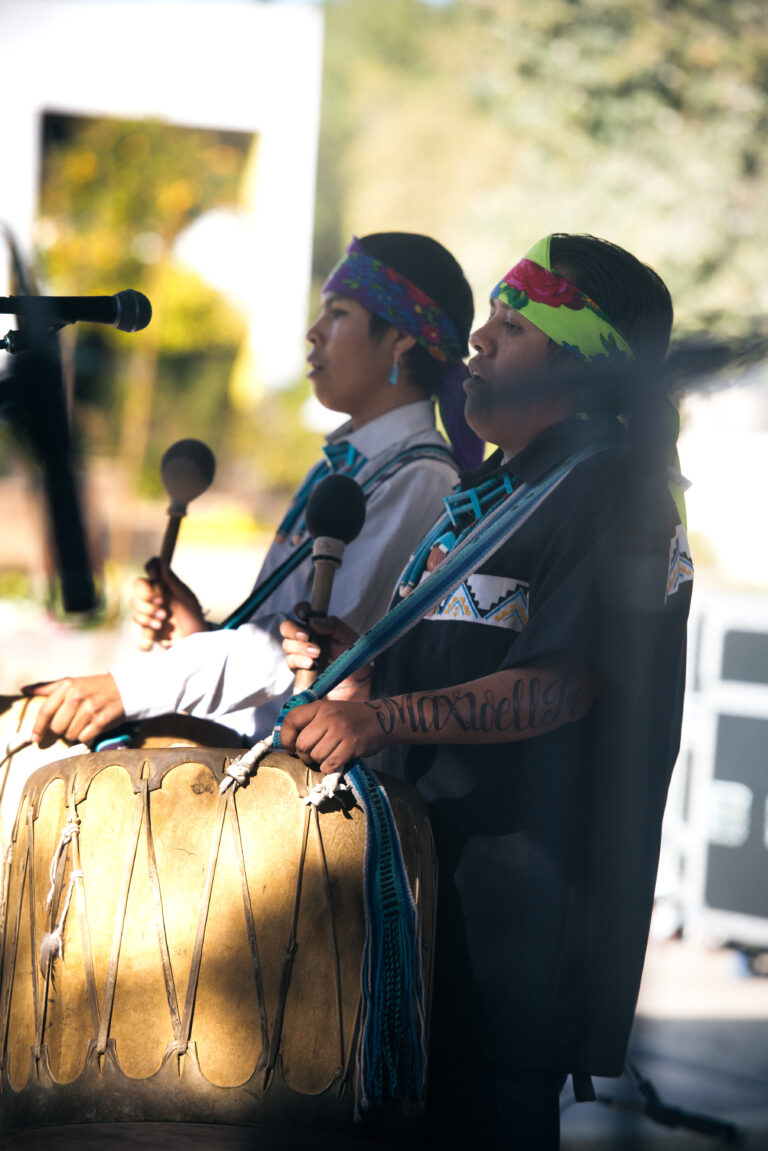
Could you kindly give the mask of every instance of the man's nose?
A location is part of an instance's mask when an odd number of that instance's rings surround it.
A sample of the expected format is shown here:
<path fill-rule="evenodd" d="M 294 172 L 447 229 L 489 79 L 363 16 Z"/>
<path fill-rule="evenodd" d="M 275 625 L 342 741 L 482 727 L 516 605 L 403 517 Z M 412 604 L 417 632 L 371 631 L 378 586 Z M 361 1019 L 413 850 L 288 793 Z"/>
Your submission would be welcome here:
<path fill-rule="evenodd" d="M 492 350 L 493 344 L 492 334 L 490 330 L 490 324 L 486 322 L 470 334 L 469 341 L 470 347 L 476 351 L 487 355 Z"/>

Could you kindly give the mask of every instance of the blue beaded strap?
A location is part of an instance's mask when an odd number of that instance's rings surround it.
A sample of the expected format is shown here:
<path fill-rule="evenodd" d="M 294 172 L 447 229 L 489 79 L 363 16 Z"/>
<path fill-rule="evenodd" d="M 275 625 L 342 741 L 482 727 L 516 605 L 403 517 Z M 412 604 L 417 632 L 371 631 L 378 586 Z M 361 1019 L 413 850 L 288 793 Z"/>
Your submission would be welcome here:
<path fill-rule="evenodd" d="M 472 489 L 456 491 L 443 499 L 447 511 L 413 553 L 401 578 L 399 591 L 402 596 L 408 595 L 420 581 L 425 570 L 429 554 L 434 547 L 440 547 L 446 552 L 451 552 L 476 524 L 514 491 L 516 484 L 515 478 L 505 473 L 500 477 L 492 477 Z"/>
<path fill-rule="evenodd" d="M 536 484 L 523 484 L 474 526 L 458 545 L 407 597 L 403 599 L 332 663 L 316 678 L 311 691 L 314 698 L 321 698 L 356 670 L 368 663 L 414 626 L 450 592 L 460 585 L 467 576 L 481 567 L 529 518 L 577 465 L 606 448 L 602 445 L 592 445 L 576 453 Z"/>
<path fill-rule="evenodd" d="M 217 626 L 221 629 L 232 629 L 247 621 L 284 581 L 312 553 L 313 539 L 307 538 L 274 571 L 255 587 L 246 600 Z M 379 485 L 411 462 L 430 459 L 456 464 L 448 445 L 432 444 L 416 444 L 399 452 L 368 477 L 361 485 L 364 496 L 368 498 Z M 313 471 L 301 487 L 305 488 L 317 470 L 322 468 L 322 475 L 318 476 L 318 480 L 329 474 L 324 460 Z"/>
<path fill-rule="evenodd" d="M 361 964 L 361 1001 L 360 1028 L 356 1053 L 355 1118 L 360 1119 L 362 1110 L 399 1100 L 423 1101 L 426 1079 L 426 1034 L 420 920 L 406 871 L 399 835 L 387 794 L 377 777 L 359 760 L 344 773 L 365 819 L 366 838 L 363 871 L 363 897 L 366 927 Z M 274 730 L 272 747 L 279 750 L 281 721 L 290 709 L 317 698 L 309 688 L 287 700 Z"/>
<path fill-rule="evenodd" d="M 356 1063 L 358 1100 L 362 1110 L 387 1101 L 423 1099 L 426 1077 L 426 1035 L 419 917 L 406 872 L 399 836 L 388 798 L 377 778 L 361 763 L 355 764 L 345 775 L 367 820 L 364 873 L 364 902 L 367 927 L 361 967 L 362 983 L 360 1035 Z"/>
<path fill-rule="evenodd" d="M 277 530 L 277 539 L 287 538 L 293 530 L 299 537 L 306 530 L 304 516 L 309 498 L 316 485 L 330 474 L 344 474 L 353 478 L 368 460 L 349 441 L 343 441 L 337 444 L 326 445 L 323 450 L 325 458 L 312 470 L 294 496 L 286 513 Z"/>

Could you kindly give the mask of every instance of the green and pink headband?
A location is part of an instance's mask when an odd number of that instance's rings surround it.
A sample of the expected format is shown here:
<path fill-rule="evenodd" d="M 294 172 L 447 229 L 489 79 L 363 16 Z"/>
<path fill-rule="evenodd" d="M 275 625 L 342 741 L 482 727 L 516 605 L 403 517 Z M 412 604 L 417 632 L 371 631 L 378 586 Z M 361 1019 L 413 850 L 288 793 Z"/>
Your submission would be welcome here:
<path fill-rule="evenodd" d="M 454 323 L 438 304 L 406 277 L 365 252 L 358 239 L 354 237 L 342 258 L 330 274 L 323 287 L 323 294 L 337 293 L 351 298 L 401 331 L 417 340 L 436 359 L 443 364 L 462 360 L 463 349 Z"/>
<path fill-rule="evenodd" d="M 527 254 L 492 290 L 491 299 L 497 298 L 521 314 L 566 351 L 586 362 L 634 360 L 634 354 L 627 340 L 595 302 L 568 280 L 551 270 L 550 235 L 537 242 Z"/>

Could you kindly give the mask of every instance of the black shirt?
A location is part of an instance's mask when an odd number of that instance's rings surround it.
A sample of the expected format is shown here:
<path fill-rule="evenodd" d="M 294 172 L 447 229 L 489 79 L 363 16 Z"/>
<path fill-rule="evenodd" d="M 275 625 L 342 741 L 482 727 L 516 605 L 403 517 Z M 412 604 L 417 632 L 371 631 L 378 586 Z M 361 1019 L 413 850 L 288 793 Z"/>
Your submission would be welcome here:
<path fill-rule="evenodd" d="M 584 662 L 596 673 L 600 685 L 595 703 L 584 719 L 520 742 L 392 748 L 384 767 L 414 783 L 429 804 L 440 868 L 433 1031 L 443 1057 L 501 1059 L 520 1066 L 605 1075 L 620 1075 L 639 984 L 652 903 L 664 802 L 679 743 L 685 663 L 685 637 L 692 573 L 685 535 L 664 477 L 650 473 L 614 420 L 569 420 L 550 429 L 505 466 L 497 455 L 462 481 L 468 487 L 502 469 L 519 481 L 534 482 L 590 441 L 603 450 L 576 466 L 523 527 L 435 610 L 377 660 L 373 697 L 452 686 L 508 668 L 566 657 Z"/>

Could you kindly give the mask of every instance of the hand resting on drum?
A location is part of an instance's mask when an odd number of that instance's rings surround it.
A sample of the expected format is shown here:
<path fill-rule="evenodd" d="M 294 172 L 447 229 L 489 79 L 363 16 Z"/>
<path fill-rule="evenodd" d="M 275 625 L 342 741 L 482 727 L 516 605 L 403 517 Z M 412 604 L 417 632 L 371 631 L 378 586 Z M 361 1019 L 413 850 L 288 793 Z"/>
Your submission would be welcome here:
<path fill-rule="evenodd" d="M 38 743 L 49 731 L 72 742 L 80 741 L 89 744 L 105 730 L 124 717 L 123 703 L 115 681 L 110 673 L 67 678 L 22 687 L 21 692 L 27 696 L 41 696 L 46 698 L 39 711 L 33 727 L 32 739 Z"/>
<path fill-rule="evenodd" d="M 280 731 L 280 741 L 283 749 L 294 754 L 309 766 L 326 774 L 343 771 L 354 759 L 374 754 L 385 746 L 388 741 L 383 733 L 375 711 L 365 702 L 324 699 L 295 707 L 284 716 Z"/>
<path fill-rule="evenodd" d="M 287 619 L 280 624 L 280 632 L 283 638 L 282 646 L 288 666 L 294 673 L 301 669 L 312 669 L 321 655 L 321 648 L 311 639 L 307 623 Z M 344 621 L 334 616 L 311 618 L 311 628 L 317 635 L 327 639 L 327 663 L 331 663 L 350 647 L 359 637 Z M 329 692 L 326 698 L 332 700 L 363 701 L 369 698 L 373 664 L 366 664 Z M 294 611 L 301 621 L 309 618 L 309 605 L 305 603 L 296 604 Z"/>
<path fill-rule="evenodd" d="M 137 578 L 134 582 L 131 603 L 133 621 L 143 629 L 149 629 L 155 633 L 155 641 L 168 648 L 178 640 L 192 634 L 209 630 L 202 608 L 194 592 L 178 578 L 166 562 L 154 557 L 145 565 L 148 578 Z"/>
<path fill-rule="evenodd" d="M 373 664 L 366 664 L 329 692 L 323 700 L 293 708 L 284 718 L 281 727 L 281 744 L 309 766 L 326 774 L 342 771 L 351 760 L 374 753 L 385 744 L 375 713 L 367 707 Z M 280 627 L 287 662 L 292 671 L 313 668 L 321 653 L 320 647 L 310 639 L 307 623 L 285 620 Z M 324 618 L 312 617 L 311 626 L 314 634 L 328 639 L 327 653 L 330 664 L 357 641 L 358 635 L 337 617 L 329 616 Z M 302 603 L 293 608 L 300 620 L 309 620 L 309 604 Z"/>

